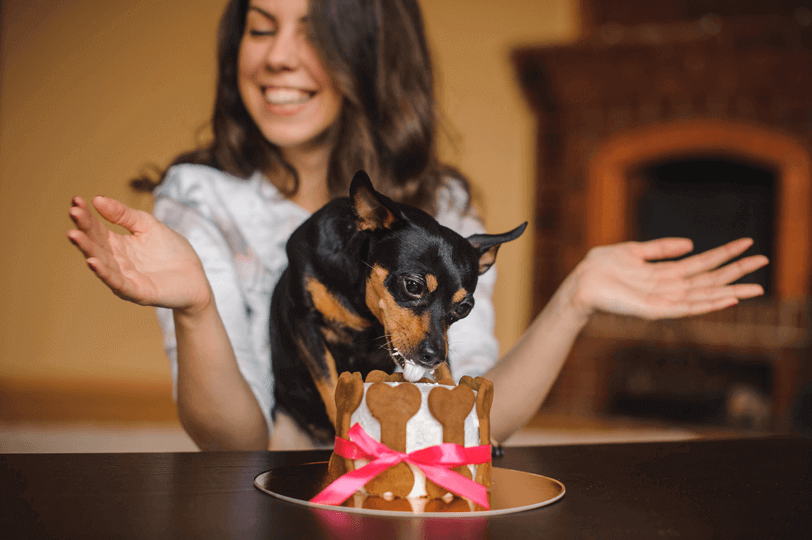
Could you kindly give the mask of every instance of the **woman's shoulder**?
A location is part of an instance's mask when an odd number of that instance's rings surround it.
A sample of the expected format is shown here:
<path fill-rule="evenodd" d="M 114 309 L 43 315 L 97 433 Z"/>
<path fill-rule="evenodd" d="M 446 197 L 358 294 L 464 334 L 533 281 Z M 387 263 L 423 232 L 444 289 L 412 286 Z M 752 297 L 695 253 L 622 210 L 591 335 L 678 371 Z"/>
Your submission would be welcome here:
<path fill-rule="evenodd" d="M 467 236 L 484 232 L 484 227 L 471 199 L 470 193 L 463 181 L 455 176 L 448 175 L 443 178 L 442 183 L 437 192 L 437 212 L 436 219 L 443 225 L 455 231 L 462 236 Z"/>
<path fill-rule="evenodd" d="M 285 199 L 279 191 L 258 171 L 244 179 L 210 166 L 195 164 L 178 164 L 168 169 L 162 182 L 153 192 L 156 204 L 163 200 L 170 200 L 192 208 L 213 207 L 227 207 L 238 213 L 247 212 L 264 212 L 284 204 Z"/>
<path fill-rule="evenodd" d="M 240 178 L 213 167 L 205 165 L 187 163 L 172 166 L 167 170 L 163 180 L 157 187 L 154 192 L 156 199 L 163 198 L 169 198 L 184 203 L 188 203 L 214 197 L 225 188 L 229 190 L 238 189 L 251 181 L 251 178 L 247 179 Z"/>

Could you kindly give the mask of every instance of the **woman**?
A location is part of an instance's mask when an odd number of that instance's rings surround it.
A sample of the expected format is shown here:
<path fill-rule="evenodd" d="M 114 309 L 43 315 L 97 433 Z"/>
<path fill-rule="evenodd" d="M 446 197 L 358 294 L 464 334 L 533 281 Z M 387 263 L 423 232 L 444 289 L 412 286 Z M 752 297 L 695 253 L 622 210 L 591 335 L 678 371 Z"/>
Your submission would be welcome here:
<path fill-rule="evenodd" d="M 218 90 L 213 119 L 214 141 L 210 146 L 178 158 L 155 189 L 155 218 L 106 198 L 92 201 L 103 217 L 132 231 L 132 236 L 113 234 L 93 217 L 86 202 L 77 197 L 70 213 L 78 228 L 68 233 L 98 277 L 123 299 L 157 307 L 175 377 L 179 418 L 190 436 L 203 449 L 301 448 L 313 444 L 286 416 L 269 417 L 272 405 L 267 323 L 269 296 L 286 262 L 283 250 L 288 235 L 311 213 L 335 196 L 345 195 L 353 172 L 367 169 L 378 188 L 397 200 L 421 207 L 464 236 L 481 231 L 481 225 L 469 209 L 467 183 L 456 171 L 439 163 L 434 149 L 435 113 L 429 58 L 418 6 L 414 0 L 367 2 L 358 0 L 232 0 L 227 7 L 220 28 Z M 713 270 L 751 246 L 743 239 L 680 262 L 649 263 L 686 254 L 693 248 L 687 239 L 665 239 L 642 244 L 630 243 L 593 250 L 568 278 L 515 346 L 497 362 L 490 297 L 495 277 L 491 271 L 480 278 L 474 312 L 450 328 L 451 362 L 455 376 L 482 374 L 492 380 L 498 393 L 491 413 L 494 437 L 502 441 L 531 418 L 547 394 L 580 330 L 597 309 L 649 318 L 686 316 L 723 308 L 763 292 L 758 285 L 726 285 L 768 262 L 759 255 Z"/>

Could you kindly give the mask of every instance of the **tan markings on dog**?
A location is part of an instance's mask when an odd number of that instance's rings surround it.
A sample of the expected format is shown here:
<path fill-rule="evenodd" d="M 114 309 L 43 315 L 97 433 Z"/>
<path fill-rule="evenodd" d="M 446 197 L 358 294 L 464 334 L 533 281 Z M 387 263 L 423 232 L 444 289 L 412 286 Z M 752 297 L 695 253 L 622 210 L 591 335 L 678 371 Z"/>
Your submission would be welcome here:
<path fill-rule="evenodd" d="M 479 273 L 480 275 L 489 269 L 495 262 L 498 249 L 500 245 L 497 245 L 492 247 L 482 254 L 479 260 Z"/>
<path fill-rule="evenodd" d="M 357 216 L 356 225 L 359 230 L 375 230 L 381 228 L 389 228 L 395 222 L 395 217 L 386 207 L 381 204 L 366 190 L 359 190 L 355 197 L 353 204 Z"/>
<path fill-rule="evenodd" d="M 429 292 L 433 292 L 437 289 L 438 283 L 437 278 L 432 274 L 427 274 L 426 277 L 426 281 L 427 287 Z"/>
<path fill-rule="evenodd" d="M 305 363 L 311 375 L 325 407 L 330 422 L 335 426 L 336 422 L 336 415 L 335 390 L 338 380 L 338 376 L 335 361 L 332 355 L 328 349 L 324 346 L 324 366 L 313 358 L 308 347 L 307 348 L 301 338 L 297 337 L 296 340 L 300 356 Z M 323 371 L 322 367 L 326 367 L 326 373 Z"/>
<path fill-rule="evenodd" d="M 343 326 L 336 325 L 335 325 L 321 327 L 320 329 L 326 343 L 333 344 L 341 344 L 348 345 L 353 343 L 353 336 Z"/>
<path fill-rule="evenodd" d="M 382 323 L 391 346 L 398 349 L 404 356 L 409 357 L 416 354 L 420 344 L 428 333 L 430 325 L 430 316 L 427 312 L 419 316 L 410 310 L 398 305 L 384 284 L 388 271 L 375 264 L 368 279 L 366 287 L 366 303 L 373 315 Z"/>
<path fill-rule="evenodd" d="M 457 303 L 461 302 L 465 299 L 468 294 L 468 293 L 465 289 L 461 288 L 456 292 L 452 298 L 452 303 Z"/>
<path fill-rule="evenodd" d="M 332 344 L 344 342 L 339 336 L 332 328 L 326 327 L 321 327 L 320 330 L 326 342 Z"/>
<path fill-rule="evenodd" d="M 330 292 L 325 285 L 312 276 L 308 276 L 305 281 L 305 285 L 307 290 L 310 294 L 315 308 L 329 321 L 357 330 L 362 330 L 369 327 L 370 323 L 366 320 L 346 307 L 343 303 Z"/>

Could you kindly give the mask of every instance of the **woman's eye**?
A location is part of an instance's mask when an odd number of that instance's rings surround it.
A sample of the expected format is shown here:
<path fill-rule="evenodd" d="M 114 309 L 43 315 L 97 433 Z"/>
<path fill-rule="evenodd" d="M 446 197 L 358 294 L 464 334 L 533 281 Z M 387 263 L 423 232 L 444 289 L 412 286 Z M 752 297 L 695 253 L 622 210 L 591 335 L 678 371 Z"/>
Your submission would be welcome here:
<path fill-rule="evenodd" d="M 249 35 L 253 37 L 258 37 L 273 36 L 276 34 L 276 30 L 270 29 L 266 30 L 260 29 L 249 29 Z"/>
<path fill-rule="evenodd" d="M 278 30 L 278 25 L 273 18 L 262 14 L 254 10 L 250 10 L 247 16 L 245 27 L 246 34 L 252 37 L 275 36 Z"/>

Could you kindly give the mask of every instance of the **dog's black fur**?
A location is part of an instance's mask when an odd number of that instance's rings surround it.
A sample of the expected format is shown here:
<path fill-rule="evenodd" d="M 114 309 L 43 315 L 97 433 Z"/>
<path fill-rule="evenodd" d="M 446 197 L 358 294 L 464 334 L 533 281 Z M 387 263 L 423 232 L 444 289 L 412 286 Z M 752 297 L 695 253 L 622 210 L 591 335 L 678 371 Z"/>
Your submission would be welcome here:
<path fill-rule="evenodd" d="M 397 362 L 411 361 L 431 369 L 447 358 L 447 326 L 466 316 L 472 307 L 478 276 L 492 265 L 500 244 L 520 237 L 527 223 L 503 235 L 473 235 L 466 240 L 419 209 L 396 203 L 375 191 L 367 174 L 360 170 L 352 181 L 349 198 L 336 199 L 312 215 L 292 235 L 286 247 L 289 263 L 274 291 L 271 304 L 270 325 L 275 404 L 274 417 L 279 410 L 288 414 L 317 441 L 331 442 L 334 435 L 334 392 L 338 374 L 344 371 L 360 372 L 363 376 L 375 369 L 391 373 Z"/>

